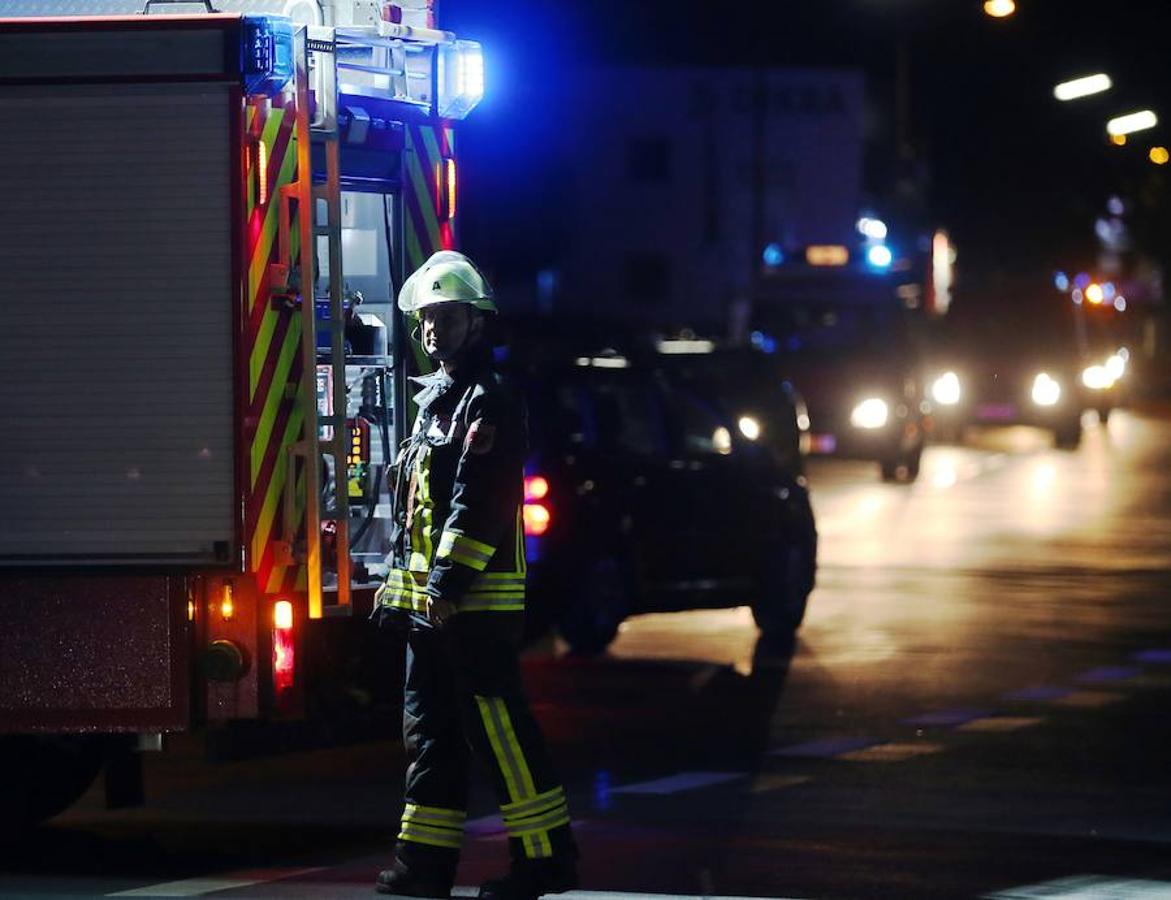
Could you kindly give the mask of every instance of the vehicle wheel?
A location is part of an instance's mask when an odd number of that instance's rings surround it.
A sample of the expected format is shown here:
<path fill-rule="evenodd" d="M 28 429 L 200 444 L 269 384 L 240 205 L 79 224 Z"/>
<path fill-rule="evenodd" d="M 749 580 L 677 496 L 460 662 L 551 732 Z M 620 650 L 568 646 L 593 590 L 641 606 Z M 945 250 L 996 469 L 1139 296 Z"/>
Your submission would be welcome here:
<path fill-rule="evenodd" d="M 805 537 L 794 541 L 788 541 L 767 550 L 764 562 L 764 573 L 759 582 L 756 602 L 752 606 L 752 614 L 757 626 L 765 637 L 778 637 L 795 632 L 803 622 L 807 607 L 808 598 L 814 586 L 816 565 L 816 538 Z"/>
<path fill-rule="evenodd" d="M 1058 449 L 1069 450 L 1074 450 L 1079 446 L 1082 436 L 1082 430 L 1080 421 L 1076 421 L 1057 428 L 1054 433 L 1054 441 L 1055 445 Z"/>
<path fill-rule="evenodd" d="M 1104 425 L 1107 424 L 1111 413 L 1111 408 L 1107 407 L 1102 407 L 1097 410 L 1097 414 L 1099 422 Z"/>
<path fill-rule="evenodd" d="M 102 738 L 22 735 L 0 737 L 0 836 L 11 836 L 42 822 L 63 811 L 79 799 L 96 779 L 105 758 L 105 743 Z"/>
<path fill-rule="evenodd" d="M 595 655 L 604 651 L 616 636 L 619 626 L 629 613 L 631 602 L 630 580 L 622 565 L 615 557 L 607 555 L 599 557 L 582 569 L 567 587 L 566 599 L 558 620 L 558 630 L 574 654 Z"/>

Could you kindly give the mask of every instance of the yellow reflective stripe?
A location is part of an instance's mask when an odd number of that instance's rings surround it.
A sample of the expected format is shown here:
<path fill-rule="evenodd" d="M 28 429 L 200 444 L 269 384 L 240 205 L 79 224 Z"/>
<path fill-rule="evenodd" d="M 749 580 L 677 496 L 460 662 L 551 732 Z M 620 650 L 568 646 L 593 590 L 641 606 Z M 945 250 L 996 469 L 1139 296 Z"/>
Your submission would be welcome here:
<path fill-rule="evenodd" d="M 456 562 L 467 566 L 478 572 L 483 571 L 495 553 L 495 548 L 477 541 L 457 532 L 451 531 L 445 531 L 442 535 L 436 555 L 437 559 L 449 558 Z"/>
<path fill-rule="evenodd" d="M 510 747 L 519 767 L 521 779 L 519 785 L 523 793 L 517 800 L 534 797 L 536 793 L 535 785 L 521 747 L 515 733 L 507 708 L 503 700 L 499 698 L 494 698 L 500 721 L 502 725 L 505 744 Z"/>
<path fill-rule="evenodd" d="M 522 583 L 526 580 L 524 573 L 514 572 L 504 572 L 492 571 L 483 573 L 476 579 L 477 583 L 482 582 L 516 581 Z"/>
<path fill-rule="evenodd" d="M 509 796 L 514 802 L 529 798 L 520 792 L 519 785 L 520 781 L 518 768 L 506 749 L 502 737 L 502 729 L 499 724 L 496 709 L 493 703 L 494 698 L 482 697 L 476 694 L 475 699 L 491 746 L 497 761 L 497 765 L 504 779 Z"/>
<path fill-rule="evenodd" d="M 398 836 L 400 840 L 410 841 L 439 847 L 459 849 L 462 843 L 463 834 L 462 830 L 456 831 L 435 828 L 415 823 L 403 825 Z"/>
<path fill-rule="evenodd" d="M 505 826 L 510 837 L 539 836 L 547 838 L 548 832 L 558 827 L 570 824 L 570 817 L 567 807 L 562 808 L 550 814 L 543 819 L 525 825 Z"/>
<path fill-rule="evenodd" d="M 510 804 L 502 805 L 501 810 L 502 817 L 505 823 L 545 813 L 559 806 L 565 805 L 565 796 L 563 787 L 559 786 L 532 799 Z"/>
<path fill-rule="evenodd" d="M 441 824 L 462 829 L 466 820 L 466 812 L 457 810 L 424 806 L 407 803 L 404 808 L 403 821 L 421 821 Z"/>
<path fill-rule="evenodd" d="M 411 533 L 411 544 L 412 550 L 409 565 L 412 570 L 422 571 L 430 568 L 433 552 L 431 536 L 431 528 L 433 512 L 433 503 L 430 493 L 430 455 L 429 448 L 425 446 L 420 450 L 415 462 L 414 468 L 416 480 Z"/>
<path fill-rule="evenodd" d="M 425 591 L 427 572 L 413 572 L 395 569 L 388 574 L 384 590 L 379 595 L 379 605 L 419 612 L 425 612 L 428 595 Z"/>

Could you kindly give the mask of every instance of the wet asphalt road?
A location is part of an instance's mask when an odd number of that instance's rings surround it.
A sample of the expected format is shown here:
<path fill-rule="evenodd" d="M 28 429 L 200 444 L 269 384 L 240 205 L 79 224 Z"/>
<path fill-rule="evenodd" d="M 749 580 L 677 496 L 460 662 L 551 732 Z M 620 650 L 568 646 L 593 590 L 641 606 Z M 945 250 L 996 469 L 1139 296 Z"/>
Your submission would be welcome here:
<path fill-rule="evenodd" d="M 985 433 L 965 447 L 930 447 L 917 484 L 882 485 L 872 464 L 814 460 L 809 473 L 822 541 L 820 578 L 805 626 L 794 646 L 761 646 L 746 609 L 647 616 L 628 621 L 607 658 L 575 661 L 546 645 L 525 660 L 530 692 L 564 774 L 583 852 L 583 890 L 692 896 L 850 897 L 1171 897 L 1171 419 L 1119 412 L 1106 428 L 1088 424 L 1084 444 L 1074 453 L 1054 451 L 1040 432 L 1018 429 Z M 391 741 L 212 766 L 203 762 L 195 742 L 182 739 L 148 762 L 148 806 L 107 812 L 96 788 L 75 808 L 3 854 L 0 896 L 364 897 L 391 844 L 400 808 L 401 755 Z M 486 794 L 475 800 L 460 884 L 470 885 L 495 872 L 506 849 Z"/>

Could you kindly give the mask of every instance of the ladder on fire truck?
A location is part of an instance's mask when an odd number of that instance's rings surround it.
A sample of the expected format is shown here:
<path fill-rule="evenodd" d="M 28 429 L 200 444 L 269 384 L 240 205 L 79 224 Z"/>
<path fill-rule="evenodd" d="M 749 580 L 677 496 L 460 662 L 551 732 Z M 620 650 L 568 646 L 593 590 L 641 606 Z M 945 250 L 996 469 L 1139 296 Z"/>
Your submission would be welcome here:
<path fill-rule="evenodd" d="M 297 53 L 299 61 L 313 61 L 316 111 L 305 135 L 298 134 L 301 177 L 314 178 L 310 150 L 313 143 L 324 150 L 325 176 L 309 185 L 294 183 L 285 189 L 311 199 L 312 216 L 302 218 L 302 245 L 305 271 L 302 308 L 304 334 L 314 335 L 317 279 L 316 265 L 322 265 L 329 303 L 330 337 L 329 362 L 332 390 L 328 412 L 317 414 L 315 403 L 306 400 L 306 438 L 293 446 L 291 453 L 301 459 L 306 476 L 305 555 L 308 564 L 310 617 L 351 614 L 349 499 L 345 486 L 351 437 L 348 427 L 344 323 L 345 319 L 345 285 L 342 255 L 342 212 L 338 97 L 342 74 L 358 84 L 345 83 L 346 94 L 369 88 L 373 93 L 419 107 L 432 108 L 439 46 L 455 46 L 455 34 L 438 30 L 379 21 L 370 26 L 342 28 L 307 28 L 305 53 Z M 323 602 L 321 523 L 333 521 L 337 577 L 335 603 Z M 307 339 L 303 345 L 304 397 L 316 399 L 316 339 Z M 332 506 L 321 509 L 318 465 L 323 450 L 331 461 L 334 485 Z M 286 540 L 292 542 L 297 525 L 291 477 L 286 488 L 285 519 Z M 298 72 L 298 108 L 309 109 L 309 72 Z M 326 239 L 327 250 L 324 260 L 314 263 L 314 250 L 319 237 Z"/>

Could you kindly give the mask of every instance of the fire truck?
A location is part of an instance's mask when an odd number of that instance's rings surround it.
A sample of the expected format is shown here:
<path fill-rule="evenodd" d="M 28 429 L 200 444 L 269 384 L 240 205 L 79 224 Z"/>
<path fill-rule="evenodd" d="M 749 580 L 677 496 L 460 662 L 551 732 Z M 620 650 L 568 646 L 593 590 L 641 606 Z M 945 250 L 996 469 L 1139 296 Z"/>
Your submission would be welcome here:
<path fill-rule="evenodd" d="M 390 518 L 387 469 L 406 423 L 406 375 L 422 365 L 393 306 L 396 286 L 433 251 L 454 246 L 457 222 L 456 129 L 484 94 L 482 47 L 437 27 L 433 0 L 144 0 L 0 0 L 0 431 L 0 830 L 49 817 L 80 797 L 104 766 L 110 802 L 129 803 L 141 795 L 141 751 L 164 749 L 167 734 L 219 731 L 241 721 L 274 728 L 312 716 L 306 685 L 337 660 L 330 647 L 363 629 L 374 589 L 384 573 Z"/>

